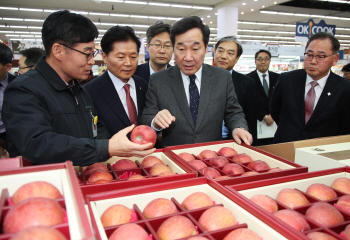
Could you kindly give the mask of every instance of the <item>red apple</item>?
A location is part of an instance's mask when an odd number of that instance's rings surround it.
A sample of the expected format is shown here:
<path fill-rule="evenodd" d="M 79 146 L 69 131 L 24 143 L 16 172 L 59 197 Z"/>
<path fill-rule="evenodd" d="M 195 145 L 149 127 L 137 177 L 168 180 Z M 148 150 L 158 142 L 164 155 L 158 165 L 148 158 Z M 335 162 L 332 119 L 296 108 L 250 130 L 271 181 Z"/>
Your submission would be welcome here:
<path fill-rule="evenodd" d="M 53 228 L 44 226 L 37 226 L 39 227 L 34 227 L 28 228 L 17 233 L 10 239 L 12 240 L 61 240 L 67 240 L 67 238 L 59 231 Z"/>
<path fill-rule="evenodd" d="M 215 157 L 210 160 L 209 163 L 216 167 L 222 167 L 229 163 L 229 162 L 225 157 L 219 156 L 217 157 Z"/>
<path fill-rule="evenodd" d="M 149 172 L 151 176 L 155 176 L 161 174 L 159 173 L 168 172 L 172 172 L 170 168 L 162 163 L 157 163 L 159 164 L 156 164 L 151 168 Z"/>
<path fill-rule="evenodd" d="M 226 165 L 225 165 L 222 170 L 225 174 L 233 175 L 234 174 L 241 174 L 245 172 L 245 171 L 242 166 L 238 165 L 239 164 L 230 163 Z"/>
<path fill-rule="evenodd" d="M 193 193 L 184 199 L 184 200 L 181 205 L 183 207 L 187 210 L 191 210 L 205 207 L 212 206 L 213 204 L 213 200 L 206 194 L 202 192 L 197 192 Z"/>
<path fill-rule="evenodd" d="M 197 156 L 201 159 L 209 159 L 217 156 L 217 155 L 214 151 L 210 150 L 204 150 Z"/>
<path fill-rule="evenodd" d="M 331 188 L 330 187 L 323 184 L 316 183 L 311 185 L 307 188 L 306 193 L 310 195 L 323 201 L 325 201 L 333 199 L 337 197 L 337 195 L 335 191 Z"/>
<path fill-rule="evenodd" d="M 253 169 L 255 171 L 261 171 L 268 170 L 270 169 L 269 165 L 265 162 L 261 160 L 255 160 L 257 161 L 248 162 L 250 163 L 246 166 L 249 168 Z"/>
<path fill-rule="evenodd" d="M 154 156 L 148 156 L 144 158 L 141 164 L 143 167 L 148 168 L 146 167 L 151 167 L 156 164 L 159 163 L 163 163 L 160 159 Z"/>
<path fill-rule="evenodd" d="M 133 168 L 137 168 L 137 167 L 136 163 L 131 160 L 127 159 L 121 159 L 119 160 L 112 165 L 112 168 L 115 170 L 121 170 Z"/>
<path fill-rule="evenodd" d="M 350 239 L 350 224 L 348 225 L 347 225 L 343 232 L 340 234 L 344 235 L 344 236 L 347 240 Z"/>
<path fill-rule="evenodd" d="M 129 223 L 132 217 L 132 211 L 128 208 L 123 205 L 118 204 L 110 206 L 107 210 L 106 209 L 103 213 L 101 217 L 101 220 L 103 227 L 108 227 L 121 224 L 128 223 Z"/>
<path fill-rule="evenodd" d="M 168 172 L 163 172 L 159 174 L 158 173 L 158 177 L 162 177 L 171 176 L 178 175 L 176 173 L 170 172 L 166 171 Z"/>
<path fill-rule="evenodd" d="M 232 156 L 237 154 L 237 153 L 233 148 L 229 147 L 225 147 L 221 148 L 218 152 L 218 154 L 226 157 L 228 156 Z"/>
<path fill-rule="evenodd" d="M 116 229 L 108 239 L 111 240 L 147 240 L 151 239 L 147 232 L 146 232 L 144 228 L 143 228 L 139 225 L 135 223 L 129 223 L 124 225 L 123 225 Z"/>
<path fill-rule="evenodd" d="M 290 208 L 293 208 L 305 205 L 309 203 L 308 199 L 300 192 L 296 190 L 287 188 L 283 189 L 277 194 L 276 200 Z"/>
<path fill-rule="evenodd" d="M 165 220 L 160 226 L 157 231 L 158 236 L 163 240 L 170 240 L 188 237 L 195 235 L 196 235 L 196 229 L 194 224 L 187 217 L 180 215 L 176 215 Z"/>
<path fill-rule="evenodd" d="M 215 169 L 211 167 L 206 167 L 200 170 L 203 174 L 208 176 L 214 179 L 219 176 L 221 176 L 220 172 Z"/>
<path fill-rule="evenodd" d="M 287 224 L 291 227 L 295 229 L 300 232 L 302 232 L 306 230 L 310 230 L 310 226 L 303 216 L 299 213 L 295 211 L 287 209 L 285 209 L 273 213 L 273 215 L 282 221 Z"/>
<path fill-rule="evenodd" d="M 232 231 L 227 235 L 225 237 L 223 240 L 261 240 L 262 238 L 258 236 L 255 232 L 246 228 L 240 228 Z"/>
<path fill-rule="evenodd" d="M 242 153 L 244 154 L 238 154 L 234 156 L 233 156 L 232 160 L 239 163 L 244 163 L 251 162 L 253 161 L 251 157 L 246 154 Z"/>
<path fill-rule="evenodd" d="M 248 171 L 250 172 L 246 172 L 241 175 L 242 176 L 248 176 L 260 174 L 258 172 L 252 171 Z"/>
<path fill-rule="evenodd" d="M 278 167 L 274 168 L 272 168 L 266 172 L 274 172 L 281 171 L 283 170 Z"/>
<path fill-rule="evenodd" d="M 312 240 L 336 240 L 338 239 L 326 233 L 322 232 L 310 232 L 312 233 L 308 233 L 307 236 L 309 238 Z"/>
<path fill-rule="evenodd" d="M 331 186 L 333 188 L 343 192 L 347 194 L 350 194 L 350 179 L 343 177 L 344 178 L 339 178 L 335 180 L 334 181 Z"/>
<path fill-rule="evenodd" d="M 3 227 L 3 233 L 15 233 L 30 227 L 39 226 L 51 226 L 64 223 L 65 214 L 62 208 L 59 203 L 52 199 L 40 197 L 32 197 L 24 200 L 14 205 L 5 216 Z"/>
<path fill-rule="evenodd" d="M 344 222 L 344 218 L 342 214 L 338 211 L 339 210 L 330 204 L 325 202 L 316 202 L 307 210 L 305 216 L 324 226 L 329 226 L 340 223 Z"/>
<path fill-rule="evenodd" d="M 89 183 L 93 183 L 98 180 L 112 180 L 114 179 L 112 175 L 108 172 L 101 170 L 97 170 L 93 172 L 92 172 L 89 177 L 88 180 Z"/>
<path fill-rule="evenodd" d="M 206 231 L 212 231 L 233 226 L 236 224 L 236 220 L 234 216 L 230 210 L 226 208 L 219 206 L 214 206 L 205 211 L 201 216 L 198 222 Z"/>
<path fill-rule="evenodd" d="M 200 160 L 193 160 L 188 163 L 199 170 L 208 166 L 202 161 Z"/>
<path fill-rule="evenodd" d="M 231 177 L 227 176 L 220 176 L 218 177 L 217 177 L 213 180 L 222 180 L 231 179 Z"/>
<path fill-rule="evenodd" d="M 343 196 L 339 198 L 335 206 L 345 211 L 350 212 L 350 195 L 343 195 Z"/>
<path fill-rule="evenodd" d="M 178 211 L 174 203 L 170 200 L 163 198 L 157 198 L 148 203 L 145 208 L 143 212 L 144 216 L 147 218 L 153 218 L 162 216 L 170 214 L 177 213 Z"/>
<path fill-rule="evenodd" d="M 200 236 L 197 236 L 189 238 L 186 240 L 210 240 L 208 238 Z"/>
<path fill-rule="evenodd" d="M 249 199 L 267 211 L 271 213 L 275 212 L 278 210 L 278 206 L 275 200 L 270 197 L 266 195 L 255 195 Z"/>
<path fill-rule="evenodd" d="M 15 204 L 19 202 L 28 198 L 35 197 L 44 197 L 53 199 L 57 199 L 62 198 L 62 196 L 60 192 L 55 186 L 50 183 L 43 181 L 34 181 L 36 182 L 31 182 L 23 185 L 18 189 L 16 191 L 13 195 L 12 198 L 12 202 Z"/>
<path fill-rule="evenodd" d="M 136 175 L 132 175 L 132 176 L 127 179 L 129 180 L 136 180 L 145 179 L 145 177 L 139 174 L 134 174 Z"/>
<path fill-rule="evenodd" d="M 155 145 L 157 137 L 156 131 L 151 128 L 151 127 L 144 125 L 139 125 L 132 130 L 130 138 L 132 142 L 140 144 L 145 144 L 150 143 L 154 144 L 150 147 L 152 148 Z"/>
<path fill-rule="evenodd" d="M 96 170 L 100 170 L 109 171 L 106 165 L 105 165 L 101 163 L 94 163 L 94 164 L 87 166 L 84 171 L 85 174 L 89 174 Z"/>
<path fill-rule="evenodd" d="M 195 160 L 194 156 L 191 154 L 184 152 L 177 155 L 187 162 L 189 162 L 193 160 Z"/>
<path fill-rule="evenodd" d="M 99 184 L 110 183 L 111 181 L 112 180 L 108 180 L 100 179 L 102 180 L 98 180 L 94 182 L 92 183 L 94 184 Z"/>

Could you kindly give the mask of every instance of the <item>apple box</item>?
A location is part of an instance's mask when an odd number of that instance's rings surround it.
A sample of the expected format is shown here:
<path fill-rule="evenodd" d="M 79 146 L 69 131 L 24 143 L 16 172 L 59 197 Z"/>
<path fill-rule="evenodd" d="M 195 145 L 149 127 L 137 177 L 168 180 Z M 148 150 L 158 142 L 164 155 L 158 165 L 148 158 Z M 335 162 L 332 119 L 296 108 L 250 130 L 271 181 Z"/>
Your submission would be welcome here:
<path fill-rule="evenodd" d="M 53 226 L 55 228 L 65 235 L 67 239 L 76 240 L 91 240 L 95 238 L 91 228 L 84 205 L 84 201 L 77 182 L 72 162 L 66 161 L 65 163 L 61 163 L 35 166 L 30 166 L 13 170 L 3 171 L 0 172 L 0 186 L 1 192 L 0 203 L 2 219 L 5 217 L 9 210 L 13 207 L 11 204 L 11 197 L 22 185 L 36 181 L 44 181 L 50 183 L 56 187 L 62 195 L 64 197 L 56 200 L 63 208 L 66 212 L 67 216 L 66 223 Z M 0 239 L 7 239 L 11 238 L 12 234 L 0 234 Z M 1 223 L 3 224 L 3 219 Z"/>
<path fill-rule="evenodd" d="M 307 189 L 313 184 L 322 184 L 331 187 L 335 180 L 341 178 L 345 178 L 350 180 L 350 168 L 347 167 L 332 169 L 300 174 L 295 175 L 263 180 L 258 182 L 238 184 L 230 186 L 224 186 L 228 189 L 236 196 L 252 206 L 254 208 L 262 212 L 267 216 L 274 220 L 279 221 L 287 227 L 290 225 L 279 220 L 276 216 L 262 208 L 254 202 L 249 199 L 256 195 L 267 195 L 276 201 L 279 210 L 289 209 L 294 212 L 300 213 L 309 225 L 311 229 L 300 232 L 292 228 L 289 228 L 298 235 L 298 239 L 309 239 L 306 235 L 312 232 L 322 232 L 327 233 L 337 239 L 342 239 L 342 233 L 346 226 L 350 224 L 350 212 L 341 206 L 338 202 L 339 199 L 347 193 L 339 190 L 340 188 L 335 189 L 333 184 L 334 195 L 328 193 L 318 185 L 317 188 L 311 188 L 307 193 Z M 311 215 L 311 209 L 308 216 L 306 212 L 312 207 L 320 203 L 327 203 L 336 208 L 344 220 L 335 224 L 334 223 L 329 225 L 317 221 L 330 221 L 328 212 L 325 216 L 318 215 L 320 220 L 316 220 Z M 282 189 L 292 189 L 305 197 L 309 203 L 305 202 L 292 208 L 288 207 L 289 201 L 295 199 L 294 195 L 289 195 L 287 200 L 280 197 L 278 201 L 276 198 Z M 327 197 L 327 199 L 320 200 L 324 197 Z"/>
<path fill-rule="evenodd" d="M 32 165 L 29 161 L 24 158 L 20 156 L 17 157 L 4 159 L 0 159 L 0 171 L 6 171 L 10 169 L 15 169 L 27 166 L 31 166 Z"/>
<path fill-rule="evenodd" d="M 132 188 L 89 195 L 85 198 L 89 207 L 93 227 L 96 229 L 97 239 L 107 240 L 114 231 L 123 225 L 108 226 L 104 227 L 101 220 L 102 214 L 110 207 L 116 204 L 124 205 L 125 207 L 134 211 L 134 217 L 127 219 L 132 222 L 141 226 L 148 234 L 152 234 L 152 239 L 159 240 L 160 238 L 157 232 L 164 221 L 175 216 L 186 216 L 197 228 L 197 235 L 202 236 L 211 237 L 208 239 L 222 239 L 231 231 L 238 228 L 247 228 L 253 231 L 263 239 L 295 239 L 296 234 L 285 227 L 258 210 L 249 206 L 240 198 L 233 195 L 230 191 L 211 179 L 202 178 L 198 178 L 157 184 L 145 186 L 141 188 Z M 236 223 L 226 228 L 213 231 L 206 231 L 204 227 L 200 223 L 200 218 L 205 211 L 218 206 L 222 206 L 229 210 L 234 216 Z M 173 202 L 176 207 L 176 212 L 174 213 L 153 218 L 146 218 L 144 211 L 148 203 L 157 198 L 164 198 Z M 181 205 L 185 198 L 196 192 L 201 192 L 207 194 L 212 200 L 212 206 L 210 206 L 189 210 L 187 210 Z M 275 226 L 274 230 L 271 226 Z"/>
<path fill-rule="evenodd" d="M 205 143 L 182 145 L 164 148 L 168 151 L 176 158 L 188 165 L 197 171 L 199 176 L 205 176 L 214 178 L 211 173 L 203 172 L 203 169 L 198 168 L 189 162 L 187 162 L 178 155 L 182 153 L 189 153 L 196 159 L 203 162 L 206 166 L 206 167 L 213 168 L 222 176 L 228 176 L 230 179 L 216 180 L 223 185 L 231 185 L 244 182 L 249 182 L 295 174 L 303 173 L 307 172 L 308 168 L 289 161 L 256 148 L 245 144 L 240 145 L 231 140 L 224 140 L 226 141 L 209 142 Z M 214 151 L 218 156 L 223 157 L 218 151 L 224 147 L 232 148 L 238 153 L 235 155 L 226 155 L 225 157 L 229 163 L 233 163 L 238 165 L 245 171 L 238 173 L 232 173 L 228 171 L 225 171 L 225 167 L 218 167 L 213 164 L 214 158 L 202 159 L 199 155 L 202 151 L 209 150 Z M 237 156 L 241 156 L 244 155 L 248 155 L 252 161 L 260 160 L 264 162 L 268 165 L 269 169 L 255 170 L 248 162 L 242 163 L 237 162 Z M 243 173 L 253 171 L 259 173 L 255 175 L 242 176 Z M 279 170 L 274 172 L 268 172 L 272 169 Z"/>

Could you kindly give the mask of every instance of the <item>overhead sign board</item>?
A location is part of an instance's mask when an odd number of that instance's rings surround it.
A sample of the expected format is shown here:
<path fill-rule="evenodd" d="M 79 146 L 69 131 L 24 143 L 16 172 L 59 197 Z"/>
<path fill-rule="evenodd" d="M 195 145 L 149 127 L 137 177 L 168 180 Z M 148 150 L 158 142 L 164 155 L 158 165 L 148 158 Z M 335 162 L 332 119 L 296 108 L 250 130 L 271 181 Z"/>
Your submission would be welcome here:
<path fill-rule="evenodd" d="M 326 32 L 332 34 L 333 36 L 335 35 L 335 31 L 336 25 L 327 25 L 324 20 L 322 20 L 317 24 L 312 20 L 314 19 L 310 19 L 305 23 L 301 22 L 297 22 L 296 24 L 295 41 L 303 42 L 307 42 L 310 37 L 319 32 Z"/>

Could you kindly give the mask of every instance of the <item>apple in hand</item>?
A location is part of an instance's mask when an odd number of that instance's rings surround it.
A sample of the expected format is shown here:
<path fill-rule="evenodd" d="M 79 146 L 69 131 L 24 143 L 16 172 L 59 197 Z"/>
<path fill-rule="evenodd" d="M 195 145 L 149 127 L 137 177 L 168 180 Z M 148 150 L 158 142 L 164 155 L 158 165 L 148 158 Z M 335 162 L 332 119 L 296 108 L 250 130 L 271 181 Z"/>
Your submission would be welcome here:
<path fill-rule="evenodd" d="M 139 125 L 132 130 L 130 138 L 132 142 L 140 144 L 145 144 L 150 143 L 154 144 L 150 147 L 152 148 L 155 145 L 157 137 L 156 131 L 151 128 L 151 127 L 144 125 Z"/>

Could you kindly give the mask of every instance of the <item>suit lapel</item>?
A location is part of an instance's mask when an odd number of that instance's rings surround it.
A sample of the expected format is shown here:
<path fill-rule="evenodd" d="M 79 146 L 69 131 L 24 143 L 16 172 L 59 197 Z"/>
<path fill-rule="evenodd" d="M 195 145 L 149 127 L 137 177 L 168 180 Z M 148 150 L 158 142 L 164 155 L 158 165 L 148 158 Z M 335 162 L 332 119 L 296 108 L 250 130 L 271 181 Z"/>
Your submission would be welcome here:
<path fill-rule="evenodd" d="M 123 106 L 118 94 L 107 72 L 106 71 L 103 81 L 100 86 L 98 90 L 107 103 L 114 112 L 125 124 L 127 126 L 131 125 L 130 119 L 128 117 Z"/>
<path fill-rule="evenodd" d="M 178 104 L 178 105 L 183 113 L 184 116 L 187 120 L 190 126 L 194 129 L 194 125 L 192 117 L 190 111 L 189 106 L 184 88 L 184 86 L 179 68 L 175 65 L 170 73 L 171 78 L 170 81 L 171 88 Z"/>
<path fill-rule="evenodd" d="M 315 108 L 307 124 L 308 124 L 316 119 L 322 112 L 325 107 L 326 107 L 336 94 L 337 90 L 338 90 L 336 86 L 338 83 L 334 78 L 334 73 L 330 72 L 330 74 L 328 78 L 325 86 L 323 90 Z"/>
<path fill-rule="evenodd" d="M 300 75 L 296 75 L 298 76 L 294 79 L 293 78 L 293 82 L 295 97 L 299 111 L 301 121 L 304 123 L 305 123 L 305 88 L 306 76 L 306 72 L 304 71 L 302 71 Z"/>

